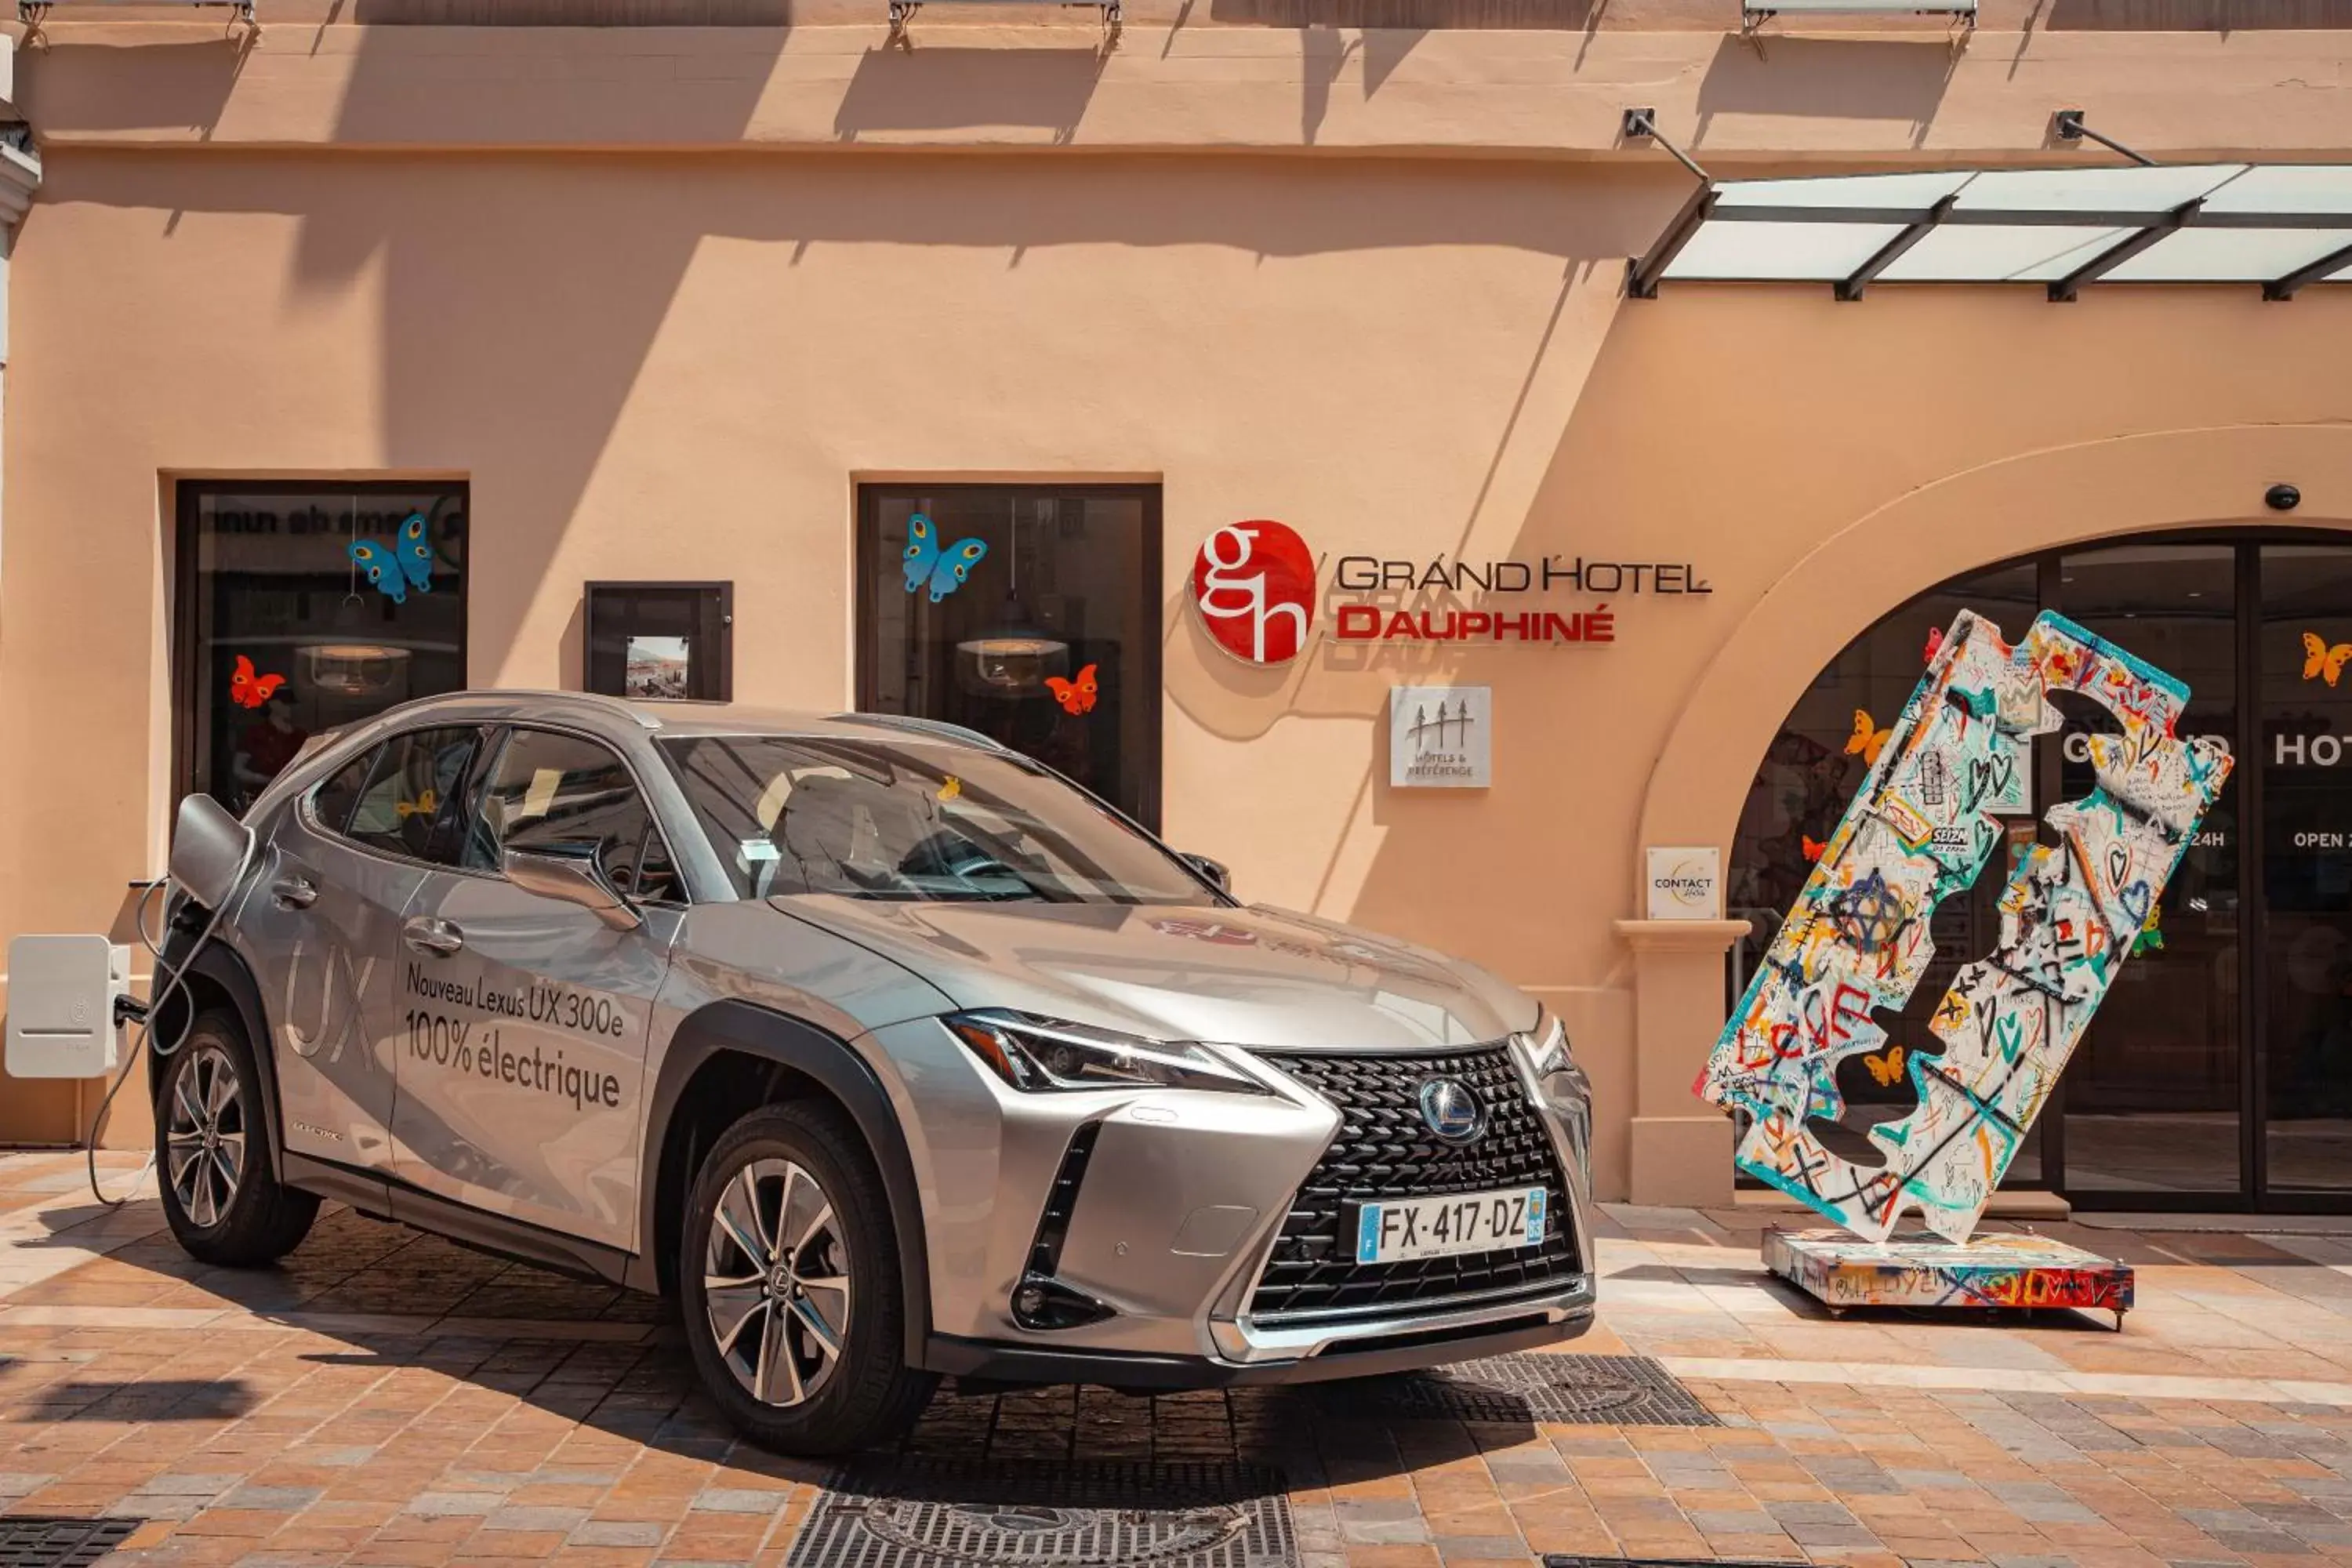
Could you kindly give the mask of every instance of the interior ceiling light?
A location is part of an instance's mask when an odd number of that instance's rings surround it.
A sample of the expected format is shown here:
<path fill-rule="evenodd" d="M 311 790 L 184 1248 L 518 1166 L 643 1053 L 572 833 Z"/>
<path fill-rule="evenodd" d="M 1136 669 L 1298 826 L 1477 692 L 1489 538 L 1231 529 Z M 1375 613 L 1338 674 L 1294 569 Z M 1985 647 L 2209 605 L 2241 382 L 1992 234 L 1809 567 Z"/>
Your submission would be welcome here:
<path fill-rule="evenodd" d="M 377 695 L 390 689 L 399 678 L 411 656 L 407 648 L 381 644 L 359 643 L 310 644 L 297 648 L 307 663 L 310 684 L 319 689 L 348 697 Z"/>

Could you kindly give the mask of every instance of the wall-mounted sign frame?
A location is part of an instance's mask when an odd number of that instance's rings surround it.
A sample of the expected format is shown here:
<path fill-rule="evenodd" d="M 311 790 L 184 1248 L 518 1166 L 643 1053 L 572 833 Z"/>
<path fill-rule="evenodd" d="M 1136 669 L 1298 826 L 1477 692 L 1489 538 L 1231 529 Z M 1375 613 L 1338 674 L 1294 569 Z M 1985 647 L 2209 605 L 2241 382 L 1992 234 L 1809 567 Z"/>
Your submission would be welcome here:
<path fill-rule="evenodd" d="M 1395 686 L 1390 693 L 1390 782 L 1392 788 L 1422 787 L 1487 788 L 1491 784 L 1492 687 L 1483 686 Z"/>
<path fill-rule="evenodd" d="M 732 700 L 732 582 L 588 582 L 583 590 L 584 613 L 583 689 L 642 700 Z"/>

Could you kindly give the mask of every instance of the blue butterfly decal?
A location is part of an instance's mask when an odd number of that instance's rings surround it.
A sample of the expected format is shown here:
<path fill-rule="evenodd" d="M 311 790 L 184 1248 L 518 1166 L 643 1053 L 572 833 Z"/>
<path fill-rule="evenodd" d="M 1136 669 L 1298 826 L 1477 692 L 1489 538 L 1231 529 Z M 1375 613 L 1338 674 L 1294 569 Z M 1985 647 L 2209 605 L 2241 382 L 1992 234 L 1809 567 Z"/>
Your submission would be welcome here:
<path fill-rule="evenodd" d="M 404 604 L 410 586 L 421 593 L 430 593 L 434 553 L 426 539 L 426 519 L 422 512 L 410 514 L 398 531 L 396 545 L 389 546 L 372 539 L 356 539 L 348 545 L 348 552 L 375 587 L 396 604 Z"/>
<path fill-rule="evenodd" d="M 911 594 L 928 584 L 929 602 L 939 603 L 968 579 L 972 569 L 988 552 L 988 544 L 976 538 L 968 538 L 941 550 L 933 522 L 926 516 L 918 512 L 909 518 L 908 542 L 902 560 L 906 591 Z"/>

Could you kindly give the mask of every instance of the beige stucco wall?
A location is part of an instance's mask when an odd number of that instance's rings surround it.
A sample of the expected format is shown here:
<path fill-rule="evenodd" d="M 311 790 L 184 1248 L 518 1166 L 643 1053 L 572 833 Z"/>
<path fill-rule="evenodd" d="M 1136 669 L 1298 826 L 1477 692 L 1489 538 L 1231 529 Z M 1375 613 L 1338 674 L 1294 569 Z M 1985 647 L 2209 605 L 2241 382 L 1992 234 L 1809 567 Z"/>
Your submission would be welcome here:
<path fill-rule="evenodd" d="M 814 135 L 688 151 L 595 145 L 574 120 L 565 151 L 351 150 L 385 125 L 403 80 L 443 83 L 415 104 L 490 115 L 451 58 L 530 43 L 412 28 L 426 78 L 328 27 L 320 64 L 297 58 L 280 28 L 207 105 L 192 96 L 211 58 L 71 47 L 24 68 L 37 124 L 42 69 L 58 72 L 45 186 L 16 249 L 0 623 L 0 932 L 124 927 L 127 881 L 157 869 L 168 809 L 169 483 L 176 476 L 457 475 L 471 480 L 470 677 L 480 685 L 576 685 L 579 586 L 586 578 L 731 577 L 739 698 L 824 708 L 850 701 L 850 498 L 861 476 L 1148 478 L 1165 486 L 1166 833 L 1233 865 L 1245 896 L 1358 920 L 1473 957 L 1541 994 L 1568 1016 L 1601 1092 L 1600 1187 L 1685 1197 L 1728 1188 L 1727 1138 L 1686 1090 L 1719 1014 L 1719 952 L 1631 944 L 1641 843 L 1727 843 L 1754 762 L 1793 695 L 1848 636 L 1910 593 L 1968 565 L 2059 540 L 2248 516 L 2273 479 L 2303 487 L 2302 522 L 2352 519 L 2352 451 L 2333 424 L 2352 403 L 2352 289 L 2266 306 L 2252 289 L 2104 289 L 2063 308 L 2030 289 L 1883 289 L 1846 306 L 1816 289 L 1671 286 L 1658 301 L 1621 300 L 1622 268 L 1682 200 L 1685 178 L 1652 155 L 1524 147 L 1519 95 L 1475 123 L 1445 81 L 1388 100 L 1400 140 L 1336 157 L 1299 132 L 1301 59 L 1248 42 L 1217 93 L 1124 58 L 1115 102 L 1168 145 L 1153 154 L 1015 150 L 824 151 Z M 1253 671 L 1212 647 L 1176 595 L 1207 531 L 1254 515 L 1287 520 L 1320 552 L 1690 561 L 1716 588 L 1705 598 L 1618 597 L 1615 645 L 1364 655 L 1326 643 L 1286 672 Z M 1485 793 L 1391 794 L 1378 721 L 1388 686 L 1412 677 L 1496 687 L 1495 787 Z M 2290 149 L 2337 122 L 2274 86 L 2282 34 L 2234 57 L 2209 38 L 2126 43 L 2208 58 L 2209 79 L 2239 82 L 2241 121 Z M 1725 108 L 1721 136 L 1796 151 L 1833 120 L 1876 160 L 1916 159 L 1945 121 L 1890 130 L 1866 81 L 1776 132 Z M 772 50 L 747 123 L 812 115 L 806 95 L 860 90 L 838 37 Z M 1520 51 L 1564 104 L 1622 99 L 1628 80 L 1586 81 L 1548 35 Z M 1999 121 L 1980 36 L 1951 89 L 1953 136 Z M 59 1134 L 56 1091 L 10 1084 L 0 1132 Z M 1500 58 L 1444 37 L 1402 52 L 1412 69 L 1503 71 Z M 2183 91 L 2182 135 L 2218 138 L 2220 92 Z M 992 44 L 950 64 L 965 73 L 1038 68 Z M 2074 40 L 2047 47 L 2095 81 L 2114 64 Z M 1255 131 L 1257 97 L 1288 94 L 1287 126 Z M 542 39 L 549 79 L 592 56 Z M 505 122 L 510 143 L 536 127 L 528 94 Z M 2334 36 L 2300 34 L 2306 63 L 2333 58 Z M 430 142 L 448 122 L 420 112 L 406 140 Z M 182 146 L 179 121 L 237 131 Z M 622 121 L 651 110 L 607 91 Z M 1480 155 L 1430 156 L 1446 136 Z"/>

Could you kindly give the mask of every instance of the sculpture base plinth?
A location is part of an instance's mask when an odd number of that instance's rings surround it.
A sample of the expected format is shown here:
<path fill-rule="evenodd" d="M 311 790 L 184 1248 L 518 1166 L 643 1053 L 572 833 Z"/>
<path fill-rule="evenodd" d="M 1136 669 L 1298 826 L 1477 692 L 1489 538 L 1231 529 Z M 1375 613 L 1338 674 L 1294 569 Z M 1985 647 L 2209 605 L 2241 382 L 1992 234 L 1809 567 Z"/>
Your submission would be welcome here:
<path fill-rule="evenodd" d="M 1823 1228 L 1797 1232 L 1768 1231 L 1763 1239 L 1762 1258 L 1767 1269 L 1822 1301 L 1833 1315 L 1856 1308 L 1966 1309 L 2011 1310 L 2062 1309 L 2113 1312 L 2117 1331 L 2135 1300 L 2132 1267 L 2046 1237 L 2023 1234 L 1990 1233 L 1957 1245 L 1925 1232 L 1899 1233 L 1884 1242 L 1872 1243 L 1843 1230 Z"/>

